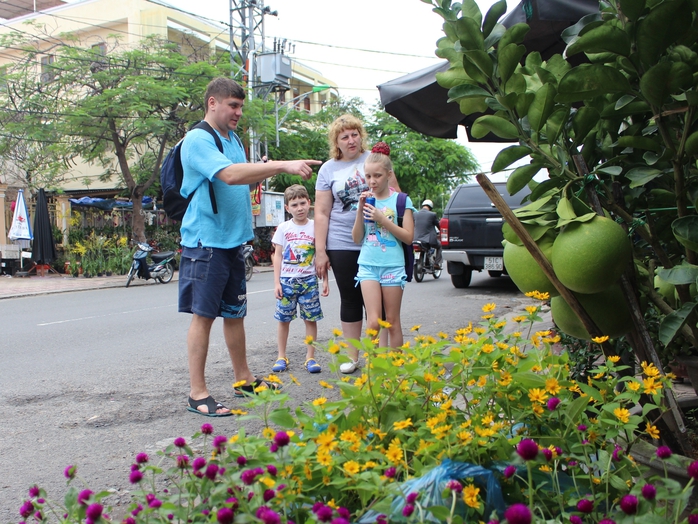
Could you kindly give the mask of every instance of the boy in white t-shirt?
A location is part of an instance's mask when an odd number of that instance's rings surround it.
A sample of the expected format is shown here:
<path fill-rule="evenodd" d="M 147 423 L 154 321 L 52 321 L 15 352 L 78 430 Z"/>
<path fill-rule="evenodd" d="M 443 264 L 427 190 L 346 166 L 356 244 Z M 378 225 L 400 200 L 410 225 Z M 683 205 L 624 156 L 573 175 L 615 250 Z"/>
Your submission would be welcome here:
<path fill-rule="evenodd" d="M 307 190 L 301 185 L 296 184 L 287 188 L 284 193 L 285 209 L 293 218 L 279 225 L 272 238 L 274 249 L 273 260 L 275 284 L 275 294 L 277 301 L 274 318 L 279 321 L 277 333 L 278 357 L 272 368 L 273 373 L 288 370 L 289 363 L 286 352 L 290 323 L 296 316 L 297 307 L 300 307 L 300 315 L 306 326 L 306 339 L 311 336 L 313 341 L 317 339 L 317 321 L 323 318 L 320 302 L 320 296 L 315 264 L 315 244 L 314 221 L 309 219 L 310 199 Z M 319 373 L 321 368 L 314 358 L 314 346 L 308 343 L 304 368 L 311 373 Z M 329 296 L 329 283 L 327 277 L 322 282 L 322 296 Z"/>

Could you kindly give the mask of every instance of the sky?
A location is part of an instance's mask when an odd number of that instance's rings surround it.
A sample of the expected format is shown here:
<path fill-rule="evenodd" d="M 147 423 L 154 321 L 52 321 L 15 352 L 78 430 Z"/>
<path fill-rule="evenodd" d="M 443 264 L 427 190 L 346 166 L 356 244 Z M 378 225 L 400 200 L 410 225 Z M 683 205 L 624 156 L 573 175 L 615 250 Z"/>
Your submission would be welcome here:
<path fill-rule="evenodd" d="M 265 16 L 265 30 L 268 48 L 272 46 L 273 38 L 286 39 L 294 45 L 290 56 L 306 65 L 315 69 L 338 85 L 342 97 L 361 97 L 369 107 L 379 101 L 377 85 L 442 61 L 434 53 L 437 40 L 442 37 L 442 18 L 432 11 L 432 6 L 420 0 L 264 0 L 264 5 L 277 12 L 278 16 Z M 163 0 L 177 7 L 216 20 L 229 21 L 229 0 Z M 470 148 L 483 170 L 488 171 L 498 151 L 509 144 L 468 144 L 465 132 L 461 127 L 462 134 L 457 141 Z M 484 15 L 495 0 L 482 0 L 477 2 Z M 508 0 L 509 11 L 518 4 L 518 0 Z"/>

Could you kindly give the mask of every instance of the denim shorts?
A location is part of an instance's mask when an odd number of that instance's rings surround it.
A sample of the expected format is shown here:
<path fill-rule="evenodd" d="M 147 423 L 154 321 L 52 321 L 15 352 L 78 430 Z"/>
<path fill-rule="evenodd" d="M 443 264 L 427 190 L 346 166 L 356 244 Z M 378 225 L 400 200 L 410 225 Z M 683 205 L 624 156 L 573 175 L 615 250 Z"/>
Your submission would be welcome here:
<path fill-rule="evenodd" d="M 316 276 L 310 276 L 302 278 L 291 278 L 283 277 L 279 279 L 282 287 L 283 299 L 277 300 L 274 318 L 281 322 L 290 322 L 296 318 L 296 314 L 297 308 L 300 308 L 300 315 L 301 319 L 315 322 L 323 318 L 320 302 L 318 282 Z"/>
<path fill-rule="evenodd" d="M 245 266 L 242 246 L 229 249 L 209 248 L 203 247 L 191 248 L 183 247 L 179 271 L 179 312 L 193 313 L 208 318 L 242 318 L 246 316 L 247 308 Z"/>
<path fill-rule="evenodd" d="M 394 286 L 400 286 L 403 290 L 407 281 L 407 277 L 404 266 L 394 267 L 383 267 L 368 265 L 360 265 L 356 277 L 357 285 L 366 280 L 371 281 L 377 281 L 380 285 L 385 287 Z"/>

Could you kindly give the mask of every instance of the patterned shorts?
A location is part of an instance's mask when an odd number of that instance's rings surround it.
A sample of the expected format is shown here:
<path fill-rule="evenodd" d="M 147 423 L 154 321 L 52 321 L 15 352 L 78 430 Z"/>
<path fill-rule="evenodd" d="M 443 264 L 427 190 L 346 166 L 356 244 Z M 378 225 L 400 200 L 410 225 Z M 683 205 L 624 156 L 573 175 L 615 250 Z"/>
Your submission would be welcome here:
<path fill-rule="evenodd" d="M 316 276 L 301 278 L 280 278 L 280 282 L 282 287 L 283 299 L 277 300 L 274 318 L 281 322 L 290 322 L 296 318 L 297 307 L 300 307 L 300 319 L 314 322 L 323 319 L 323 314 L 321 308 L 318 282 Z"/>

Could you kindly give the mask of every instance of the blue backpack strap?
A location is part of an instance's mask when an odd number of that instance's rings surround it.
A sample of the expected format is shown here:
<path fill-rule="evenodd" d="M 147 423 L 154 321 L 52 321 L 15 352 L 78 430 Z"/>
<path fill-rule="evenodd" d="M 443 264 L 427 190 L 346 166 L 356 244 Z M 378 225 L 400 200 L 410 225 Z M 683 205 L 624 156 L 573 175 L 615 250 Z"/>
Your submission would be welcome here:
<path fill-rule="evenodd" d="M 411 244 L 402 243 L 405 262 L 405 269 L 407 277 L 407 281 L 410 282 L 412 278 L 414 263 L 414 255 Z M 397 216 L 397 223 L 399 227 L 402 227 L 403 219 L 406 207 L 407 194 L 399 191 L 397 198 L 396 206 Z"/>
<path fill-rule="evenodd" d="M 402 225 L 406 204 L 407 194 L 399 191 L 397 198 L 397 206 L 396 204 L 398 220 L 397 223 L 400 228 Z"/>

